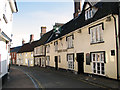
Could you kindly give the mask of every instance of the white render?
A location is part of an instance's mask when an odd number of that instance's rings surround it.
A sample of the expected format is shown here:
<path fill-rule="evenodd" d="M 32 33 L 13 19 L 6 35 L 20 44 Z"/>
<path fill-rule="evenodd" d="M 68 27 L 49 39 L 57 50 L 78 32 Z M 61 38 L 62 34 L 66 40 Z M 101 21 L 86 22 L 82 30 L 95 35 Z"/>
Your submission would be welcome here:
<path fill-rule="evenodd" d="M 10 57 L 10 49 L 9 51 L 10 47 L 10 43 L 12 28 L 12 23 L 13 13 L 17 12 L 17 8 L 15 4 L 15 1 L 13 0 L 8 1 L 10 0 L 0 0 L 0 57 L 1 55 L 0 60 L 0 78 L 1 78 L 6 74 L 8 73 L 8 69 Z M 7 45 L 6 43 L 7 41 Z"/>

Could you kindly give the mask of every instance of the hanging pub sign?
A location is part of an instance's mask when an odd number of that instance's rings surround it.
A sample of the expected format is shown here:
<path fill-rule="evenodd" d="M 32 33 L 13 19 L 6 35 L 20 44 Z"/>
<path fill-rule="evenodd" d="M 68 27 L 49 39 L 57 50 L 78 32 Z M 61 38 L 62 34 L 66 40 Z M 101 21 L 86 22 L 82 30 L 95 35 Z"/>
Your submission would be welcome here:
<path fill-rule="evenodd" d="M 91 60 L 90 59 L 90 54 L 88 52 L 86 55 L 86 65 L 90 65 Z"/>

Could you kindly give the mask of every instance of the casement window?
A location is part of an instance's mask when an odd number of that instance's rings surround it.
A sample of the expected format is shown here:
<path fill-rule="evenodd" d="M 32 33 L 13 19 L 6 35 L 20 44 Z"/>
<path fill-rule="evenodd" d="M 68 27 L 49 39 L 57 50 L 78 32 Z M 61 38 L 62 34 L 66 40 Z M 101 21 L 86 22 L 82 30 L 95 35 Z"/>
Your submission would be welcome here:
<path fill-rule="evenodd" d="M 92 66 L 93 64 L 92 69 L 94 74 L 104 75 L 105 73 L 105 52 L 98 52 L 94 53 L 91 53 L 91 54 Z"/>
<path fill-rule="evenodd" d="M 27 64 L 27 59 L 25 59 L 25 64 Z"/>
<path fill-rule="evenodd" d="M 35 49 L 36 53 L 37 55 L 38 53 L 38 48 Z"/>
<path fill-rule="evenodd" d="M 68 66 L 69 71 L 70 70 L 74 70 L 74 54 L 68 54 L 67 56 Z"/>
<path fill-rule="evenodd" d="M 48 45 L 46 46 L 47 52 L 48 54 L 50 51 L 50 45 Z"/>
<path fill-rule="evenodd" d="M 73 45 L 73 41 L 74 37 L 75 36 L 71 35 L 67 37 L 66 37 L 68 49 L 71 48 L 75 47 Z"/>
<path fill-rule="evenodd" d="M 86 10 L 85 13 L 85 20 L 87 20 L 93 17 L 93 12 L 92 8 L 90 8 Z"/>
<path fill-rule="evenodd" d="M 56 41 L 55 43 L 54 41 L 55 51 L 59 50 L 58 49 L 58 42 Z"/>
<path fill-rule="evenodd" d="M 31 66 L 33 64 L 33 60 L 31 58 Z"/>
<path fill-rule="evenodd" d="M 47 56 L 46 58 L 47 62 L 46 65 L 49 66 L 50 64 L 50 56 Z"/>
<path fill-rule="evenodd" d="M 26 56 L 27 58 L 27 54 L 26 52 Z"/>
<path fill-rule="evenodd" d="M 33 53 L 31 53 L 31 57 L 33 57 Z"/>
<path fill-rule="evenodd" d="M 91 42 L 92 43 L 96 43 L 103 42 L 103 26 L 102 25 L 104 24 L 99 24 L 101 25 L 98 25 L 94 27 L 90 28 Z"/>

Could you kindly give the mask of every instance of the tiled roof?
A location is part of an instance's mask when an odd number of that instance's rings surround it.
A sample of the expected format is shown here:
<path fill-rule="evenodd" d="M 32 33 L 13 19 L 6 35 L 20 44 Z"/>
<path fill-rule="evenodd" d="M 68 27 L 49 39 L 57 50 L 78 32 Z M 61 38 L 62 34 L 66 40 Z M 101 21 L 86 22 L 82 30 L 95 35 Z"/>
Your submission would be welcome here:
<path fill-rule="evenodd" d="M 104 17 L 111 14 L 117 14 L 117 16 L 119 11 L 118 6 L 118 2 L 99 2 L 93 6 L 99 9 L 98 10 L 93 17 L 93 18 L 86 20 L 85 19 L 85 10 L 84 9 L 86 5 L 88 2 L 85 2 L 83 8 L 83 9 L 80 15 L 74 19 L 73 19 L 67 23 L 62 26 L 61 29 L 61 35 L 60 33 L 58 37 L 55 36 L 55 34 L 54 32 L 50 40 L 46 42 L 48 43 L 58 38 L 60 38 L 60 37 L 65 35 L 71 32 L 76 30 L 77 29 L 87 25 L 91 23 Z"/>
<path fill-rule="evenodd" d="M 37 42 L 38 41 L 32 41 L 34 42 L 23 44 L 23 45 L 18 52 L 19 53 L 27 52 L 31 52 L 34 51 L 34 48 Z"/>
<path fill-rule="evenodd" d="M 33 49 L 38 46 L 42 45 L 47 41 L 51 34 L 52 34 L 53 30 L 50 31 L 46 33 L 38 40 L 34 41 L 30 43 L 23 44 L 23 45 L 18 52 L 19 53 L 27 52 L 31 52 L 35 50 Z"/>
<path fill-rule="evenodd" d="M 21 47 L 22 46 L 18 46 L 18 47 L 11 48 L 11 51 L 9 52 L 18 52 Z"/>
<path fill-rule="evenodd" d="M 35 47 L 45 44 L 45 42 L 49 39 L 53 32 L 53 30 L 52 30 L 48 32 L 43 35 L 40 39 L 39 41 L 38 39 L 37 45 L 36 43 Z"/>

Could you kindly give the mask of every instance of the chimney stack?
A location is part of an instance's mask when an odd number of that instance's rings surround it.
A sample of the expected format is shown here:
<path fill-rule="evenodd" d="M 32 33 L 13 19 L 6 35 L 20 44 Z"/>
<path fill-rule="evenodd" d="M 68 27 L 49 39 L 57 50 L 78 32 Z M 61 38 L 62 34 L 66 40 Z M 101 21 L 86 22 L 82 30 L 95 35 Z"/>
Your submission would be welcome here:
<path fill-rule="evenodd" d="M 40 37 L 46 33 L 46 27 L 43 27 L 42 25 L 41 30 Z"/>
<path fill-rule="evenodd" d="M 74 18 L 76 18 L 79 14 L 80 12 L 81 14 L 81 0 L 74 0 Z"/>
<path fill-rule="evenodd" d="M 22 45 L 26 42 L 24 41 L 26 40 L 22 39 Z"/>
<path fill-rule="evenodd" d="M 34 35 L 32 33 L 30 36 L 30 42 L 34 41 Z"/>

